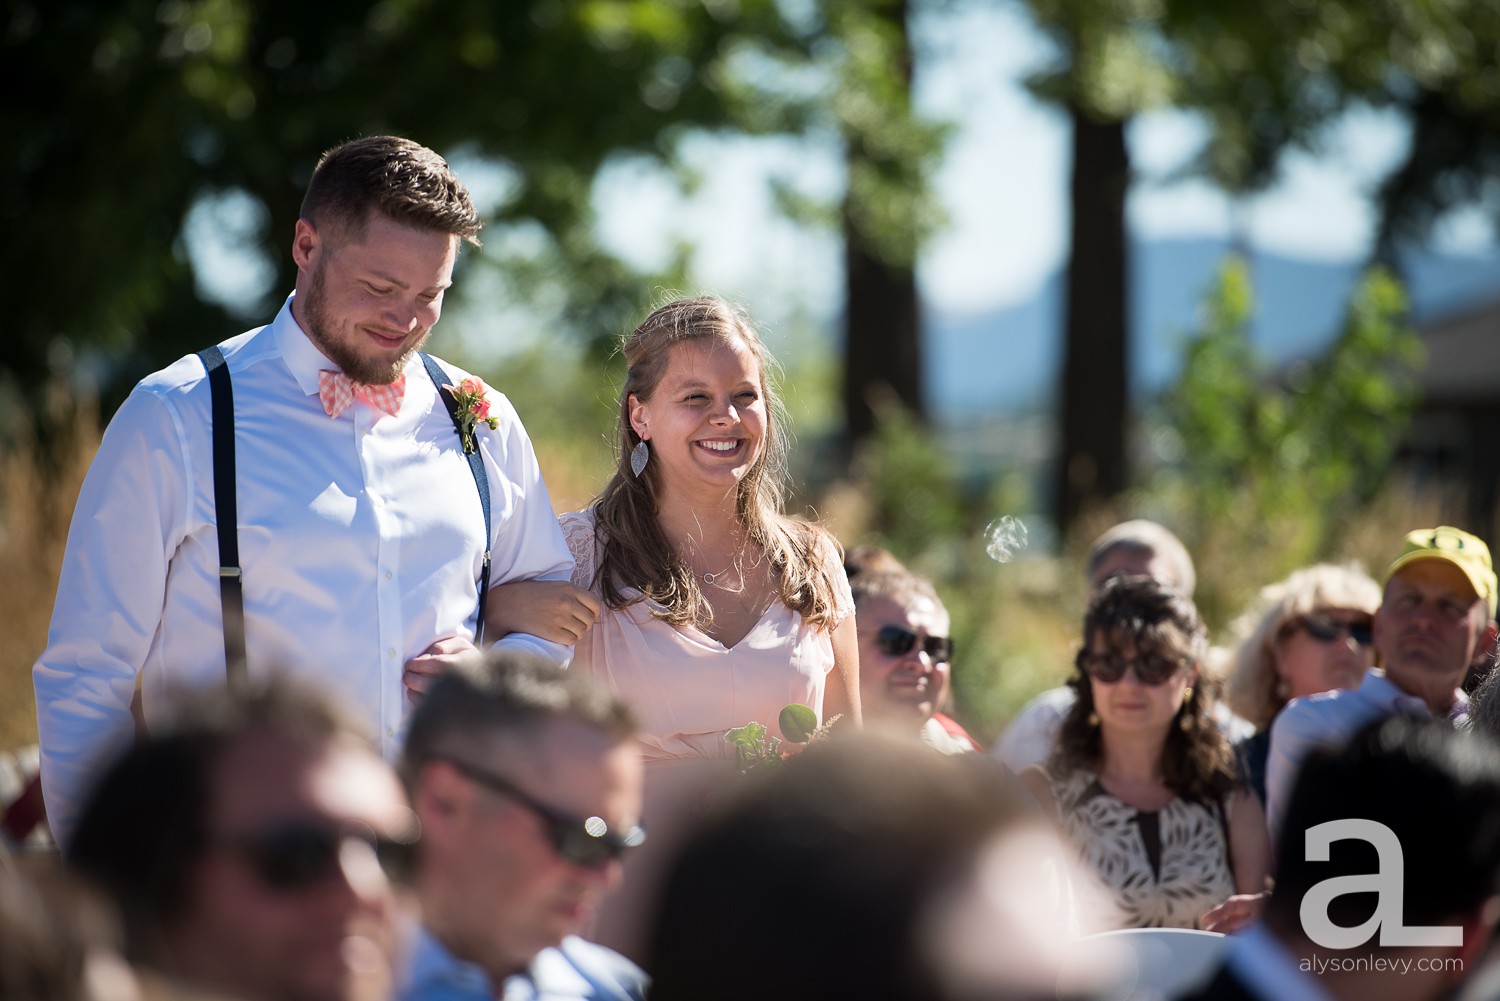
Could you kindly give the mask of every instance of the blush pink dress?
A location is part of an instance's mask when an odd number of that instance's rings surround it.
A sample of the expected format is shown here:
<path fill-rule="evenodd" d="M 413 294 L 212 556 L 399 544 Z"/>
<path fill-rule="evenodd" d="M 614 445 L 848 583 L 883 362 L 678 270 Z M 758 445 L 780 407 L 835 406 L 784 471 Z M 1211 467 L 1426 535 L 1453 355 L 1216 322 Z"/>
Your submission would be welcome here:
<path fill-rule="evenodd" d="M 831 629 L 804 622 L 801 614 L 776 601 L 734 647 L 726 647 L 693 626 L 676 628 L 651 614 L 657 604 L 644 599 L 620 609 L 607 608 L 575 647 L 572 667 L 600 681 L 633 707 L 643 731 L 647 844 L 626 860 L 624 881 L 604 904 L 593 938 L 638 959 L 651 896 L 665 858 L 684 826 L 737 778 L 734 748 L 723 739 L 726 731 L 752 721 L 762 722 L 778 737 L 777 719 L 783 707 L 794 702 L 811 706 L 821 722 L 825 683 L 834 663 Z M 563 515 L 560 521 L 576 562 L 573 584 L 599 593 L 593 582 L 599 553 L 592 510 Z M 841 569 L 835 615 L 839 622 L 853 612 L 853 601 Z M 824 557 L 837 567 L 841 559 L 830 539 Z"/>

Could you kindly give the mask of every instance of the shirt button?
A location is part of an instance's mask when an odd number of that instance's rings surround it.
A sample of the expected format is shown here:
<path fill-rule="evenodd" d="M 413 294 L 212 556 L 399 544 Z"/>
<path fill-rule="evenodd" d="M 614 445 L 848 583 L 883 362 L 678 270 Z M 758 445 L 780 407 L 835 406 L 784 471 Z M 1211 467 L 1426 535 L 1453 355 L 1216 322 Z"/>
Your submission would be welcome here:
<path fill-rule="evenodd" d="M 389 728 L 389 726 L 386 730 L 386 737 L 394 737 L 394 728 Z"/>
<path fill-rule="evenodd" d="M 397 654 L 396 648 L 389 648 L 386 652 L 388 658 L 395 658 Z"/>
<path fill-rule="evenodd" d="M 384 571 L 384 576 L 387 581 L 393 579 L 393 571 L 388 569 Z"/>

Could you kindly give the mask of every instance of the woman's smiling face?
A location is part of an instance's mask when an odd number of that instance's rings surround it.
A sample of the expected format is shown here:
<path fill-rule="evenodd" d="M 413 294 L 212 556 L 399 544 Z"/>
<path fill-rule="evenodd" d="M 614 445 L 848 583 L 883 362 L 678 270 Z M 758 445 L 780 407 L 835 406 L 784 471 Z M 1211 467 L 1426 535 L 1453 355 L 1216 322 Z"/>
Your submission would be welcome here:
<path fill-rule="evenodd" d="M 746 476 L 763 451 L 767 420 L 762 368 L 752 351 L 743 343 L 704 338 L 677 343 L 670 348 L 667 369 L 648 399 L 630 396 L 630 421 L 635 433 L 648 442 L 662 485 L 666 490 L 694 490 L 705 486 L 733 488 Z"/>

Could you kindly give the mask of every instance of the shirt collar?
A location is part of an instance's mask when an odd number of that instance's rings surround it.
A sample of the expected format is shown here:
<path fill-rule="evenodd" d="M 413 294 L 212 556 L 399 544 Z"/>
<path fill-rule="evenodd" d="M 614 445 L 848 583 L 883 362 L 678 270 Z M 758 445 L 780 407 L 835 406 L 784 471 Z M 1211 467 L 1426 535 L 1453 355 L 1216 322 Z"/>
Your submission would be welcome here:
<path fill-rule="evenodd" d="M 288 296 L 270 326 L 277 349 L 294 378 L 306 396 L 318 395 L 319 388 L 318 372 L 327 369 L 338 370 L 337 366 L 321 352 L 300 326 L 292 312 L 292 306 L 296 292 Z"/>
<path fill-rule="evenodd" d="M 481 966 L 457 958 L 423 925 L 418 931 L 404 980 L 405 986 L 400 995 L 423 994 L 428 985 L 442 984 L 452 987 L 458 996 L 493 998 L 497 996 L 509 1001 L 537 998 L 590 998 L 593 993 L 593 985 L 578 970 L 560 948 L 546 948 L 535 957 L 528 969 L 507 978 L 496 992 L 489 974 Z"/>
<path fill-rule="evenodd" d="M 1226 961 L 1227 965 L 1249 989 L 1253 996 L 1281 1001 L 1332 1001 L 1331 996 L 1312 974 L 1303 971 L 1292 953 L 1261 924 L 1257 923 L 1231 937 Z"/>
<path fill-rule="evenodd" d="M 1393 711 L 1414 716 L 1434 716 L 1425 700 L 1404 691 L 1386 676 L 1383 670 L 1372 669 L 1367 672 L 1360 689 L 1361 693 L 1374 699 L 1378 704 L 1389 708 Z M 1469 702 L 1467 694 L 1460 689 L 1455 689 L 1453 704 L 1445 715 L 1446 719 L 1455 725 L 1462 725 L 1467 718 Z"/>
<path fill-rule="evenodd" d="M 594 987 L 568 958 L 565 953 L 564 948 L 546 948 L 535 957 L 527 973 L 510 978 L 507 982 L 508 991 L 512 981 L 528 979 L 539 997 L 567 997 L 588 998 L 594 996 Z"/>

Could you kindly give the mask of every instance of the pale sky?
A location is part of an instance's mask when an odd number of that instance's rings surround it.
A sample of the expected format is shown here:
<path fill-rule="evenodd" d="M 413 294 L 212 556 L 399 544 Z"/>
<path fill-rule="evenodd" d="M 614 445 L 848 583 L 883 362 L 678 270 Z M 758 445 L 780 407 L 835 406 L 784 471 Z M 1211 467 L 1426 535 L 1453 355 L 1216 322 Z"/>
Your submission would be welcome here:
<path fill-rule="evenodd" d="M 939 57 L 918 66 L 917 101 L 926 113 L 958 124 L 934 182 L 951 222 L 923 251 L 918 277 L 925 301 L 948 313 L 976 313 L 1026 299 L 1062 264 L 1066 249 L 1069 155 L 1066 122 L 1060 113 L 1029 96 L 1021 81 L 1048 60 L 1048 42 L 1030 27 L 1017 5 L 947 15 L 927 32 L 924 48 Z M 840 248 L 834 234 L 805 231 L 775 216 L 766 179 L 775 175 L 807 192 L 833 197 L 842 182 L 837 149 L 831 146 L 747 140 L 698 144 L 690 156 L 706 176 L 697 195 L 685 201 L 635 164 L 622 164 L 601 178 L 596 197 L 604 239 L 616 251 L 641 261 L 662 263 L 675 239 L 696 241 L 695 277 L 703 286 L 739 295 L 773 322 L 795 300 L 811 303 L 814 314 L 837 310 L 840 296 Z M 1240 207 L 1239 220 L 1253 246 L 1303 259 L 1354 260 L 1366 254 L 1375 221 L 1368 194 L 1404 153 L 1408 133 L 1397 115 L 1364 110 L 1353 112 L 1329 131 L 1319 155 L 1288 154 L 1281 183 Z M 1206 139 L 1206 127 L 1194 116 L 1170 110 L 1141 116 L 1128 133 L 1139 180 L 1130 200 L 1129 219 L 1136 236 L 1149 239 L 1231 235 L 1234 214 L 1229 200 L 1204 182 L 1158 183 L 1190 160 Z M 1436 241 L 1444 250 L 1476 250 L 1490 243 L 1486 226 L 1473 214 L 1448 221 Z"/>

